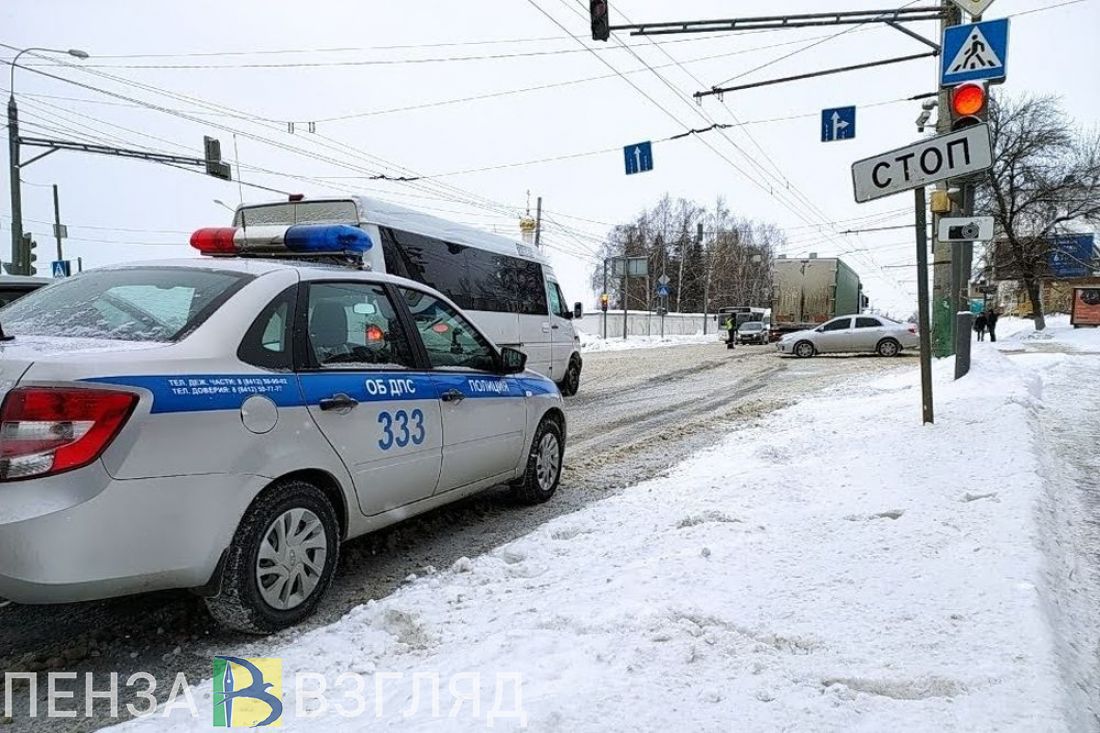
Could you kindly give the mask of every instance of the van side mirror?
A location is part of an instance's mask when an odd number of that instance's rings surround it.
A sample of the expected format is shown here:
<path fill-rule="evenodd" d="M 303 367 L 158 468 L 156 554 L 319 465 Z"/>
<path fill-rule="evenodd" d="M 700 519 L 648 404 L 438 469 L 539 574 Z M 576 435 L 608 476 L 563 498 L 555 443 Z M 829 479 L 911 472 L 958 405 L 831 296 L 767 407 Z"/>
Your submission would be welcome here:
<path fill-rule="evenodd" d="M 584 311 L 583 304 L 579 302 L 574 304 L 573 313 L 573 320 L 579 320 L 583 319 Z"/>
<path fill-rule="evenodd" d="M 508 375 L 521 373 L 526 369 L 527 355 L 519 350 L 509 347 L 502 347 L 501 352 L 501 370 L 503 374 Z"/>

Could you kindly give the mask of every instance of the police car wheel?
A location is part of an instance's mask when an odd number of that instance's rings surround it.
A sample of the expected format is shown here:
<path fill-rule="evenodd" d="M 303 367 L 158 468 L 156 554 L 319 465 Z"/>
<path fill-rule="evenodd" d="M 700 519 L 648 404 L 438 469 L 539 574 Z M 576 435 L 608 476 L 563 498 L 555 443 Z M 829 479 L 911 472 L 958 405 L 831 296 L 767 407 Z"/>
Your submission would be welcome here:
<path fill-rule="evenodd" d="M 320 489 L 304 481 L 287 481 L 273 485 L 255 500 L 240 523 L 222 569 L 220 593 L 205 600 L 210 613 L 222 626 L 249 633 L 270 633 L 297 623 L 311 614 L 329 585 L 337 563 L 339 548 L 339 523 L 331 503 Z"/>
<path fill-rule="evenodd" d="M 581 364 L 574 358 L 570 363 L 564 378 L 559 386 L 562 395 L 568 397 L 576 395 L 579 390 L 581 374 Z"/>
<path fill-rule="evenodd" d="M 546 417 L 541 422 L 533 440 L 524 476 L 512 485 L 512 496 L 521 503 L 534 505 L 548 501 L 556 491 L 560 482 L 564 455 L 564 441 L 560 424 L 554 418 Z"/>

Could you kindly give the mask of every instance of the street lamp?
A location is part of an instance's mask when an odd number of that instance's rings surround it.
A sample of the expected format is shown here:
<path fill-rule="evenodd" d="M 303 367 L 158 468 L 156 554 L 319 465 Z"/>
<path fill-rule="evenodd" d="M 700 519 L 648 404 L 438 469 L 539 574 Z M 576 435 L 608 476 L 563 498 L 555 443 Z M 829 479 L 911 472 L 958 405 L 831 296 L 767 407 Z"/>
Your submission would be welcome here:
<path fill-rule="evenodd" d="M 89 53 L 79 49 L 71 49 L 65 50 L 40 47 L 29 47 L 19 51 L 10 63 L 8 118 L 10 179 L 12 210 L 12 246 L 11 255 L 13 264 L 17 264 L 21 273 L 25 269 L 29 270 L 29 263 L 22 262 L 22 258 L 18 256 L 22 246 L 23 229 L 22 225 L 20 167 L 20 141 L 18 125 L 18 110 L 14 94 L 14 80 L 15 70 L 22 55 L 31 52 L 69 55 L 80 60 L 89 59 Z"/>

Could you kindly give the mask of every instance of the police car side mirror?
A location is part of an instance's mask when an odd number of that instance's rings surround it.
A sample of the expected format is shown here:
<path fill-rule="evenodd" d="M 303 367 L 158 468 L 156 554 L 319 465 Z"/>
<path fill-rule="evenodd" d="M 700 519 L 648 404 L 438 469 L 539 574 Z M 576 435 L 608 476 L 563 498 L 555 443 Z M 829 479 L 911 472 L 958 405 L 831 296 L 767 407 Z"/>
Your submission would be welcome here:
<path fill-rule="evenodd" d="M 583 318 L 584 312 L 583 304 L 579 302 L 574 304 L 573 313 L 573 319 L 577 320 L 581 320 Z"/>
<path fill-rule="evenodd" d="M 509 347 L 503 347 L 501 350 L 501 372 L 506 375 L 521 373 L 526 369 L 527 355 L 519 350 Z"/>

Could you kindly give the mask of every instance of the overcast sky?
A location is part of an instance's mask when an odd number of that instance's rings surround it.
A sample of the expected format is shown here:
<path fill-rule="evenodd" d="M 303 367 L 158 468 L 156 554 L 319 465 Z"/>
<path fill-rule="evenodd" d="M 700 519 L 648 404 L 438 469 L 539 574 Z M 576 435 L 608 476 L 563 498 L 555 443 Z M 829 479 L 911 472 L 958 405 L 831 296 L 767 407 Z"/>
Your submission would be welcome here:
<path fill-rule="evenodd" d="M 904 195 L 858 206 L 852 199 L 850 165 L 855 160 L 914 141 L 919 102 L 896 101 L 937 88 L 934 59 L 725 95 L 696 107 L 691 93 L 736 77 L 739 83 L 921 52 L 926 47 L 888 27 L 836 28 L 657 38 L 661 44 L 621 35 L 634 51 L 588 41 L 587 4 L 579 0 L 481 0 L 357 1 L 197 0 L 155 4 L 133 0 L 5 0 L 0 7 L 0 42 L 16 48 L 39 46 L 85 49 L 91 60 L 23 58 L 15 83 L 26 135 L 103 142 L 200 157 L 204 133 L 220 138 L 226 159 L 240 159 L 245 182 L 313 197 L 358 191 L 515 237 L 527 190 L 543 196 L 549 219 L 545 242 L 570 298 L 594 302 L 586 284 L 597 244 L 611 224 L 627 220 L 666 193 L 707 203 L 722 195 L 735 213 L 776 223 L 788 231 L 790 255 L 843 255 L 860 273 L 875 305 L 903 316 L 915 309 L 914 243 L 911 229 L 843 236 L 844 229 L 912 224 L 911 197 Z M 87 266 L 187 254 L 187 233 L 199 227 L 228 223 L 229 213 L 213 202 L 267 201 L 282 195 L 155 164 L 62 151 L 24 170 L 24 228 L 37 234 L 40 263 L 53 259 L 51 184 L 60 184 L 62 219 L 70 226 L 65 255 Z M 1042 92 L 1063 95 L 1066 110 L 1084 126 L 1100 121 L 1099 0 L 1054 7 L 1061 0 L 996 0 L 985 19 L 1013 15 L 1006 93 Z M 749 2 L 611 0 L 613 22 L 697 19 L 883 7 L 881 0 Z M 638 141 L 658 140 L 713 123 L 747 123 L 704 138 L 657 143 L 654 173 L 625 177 L 621 147 Z M 859 105 L 858 139 L 825 145 L 818 141 L 821 108 Z M 3 259 L 9 259 L 10 202 L 6 175 L 2 182 Z M 430 176 L 413 184 L 365 180 L 375 174 Z M 592 54 L 540 11 L 540 7 L 597 52 Z M 910 26 L 935 38 L 934 23 Z"/>

